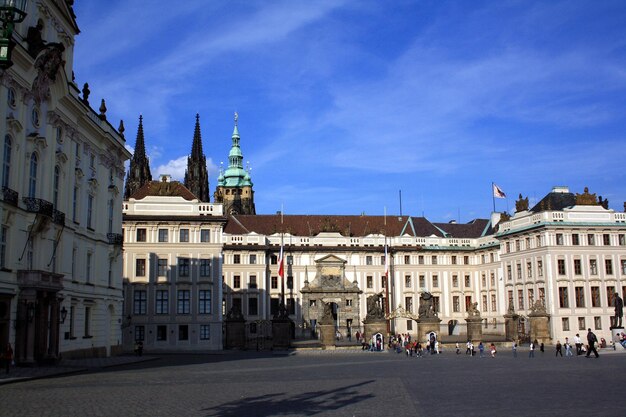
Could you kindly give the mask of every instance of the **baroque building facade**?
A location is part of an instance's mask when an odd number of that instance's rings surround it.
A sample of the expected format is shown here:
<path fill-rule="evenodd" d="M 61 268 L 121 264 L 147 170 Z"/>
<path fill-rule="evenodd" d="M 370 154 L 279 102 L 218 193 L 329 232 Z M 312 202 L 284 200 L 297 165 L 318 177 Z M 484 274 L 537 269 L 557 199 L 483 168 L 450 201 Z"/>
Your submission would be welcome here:
<path fill-rule="evenodd" d="M 122 299 L 121 212 L 124 163 L 130 156 L 122 133 L 107 121 L 105 101 L 101 100 L 98 112 L 89 105 L 89 89 L 87 84 L 80 90 L 73 77 L 73 53 L 75 36 L 79 33 L 70 1 L 47 1 L 29 2 L 26 19 L 15 27 L 14 37 L 13 66 L 0 73 L 0 136 L 3 141 L 2 189 L 0 207 L 0 344 L 13 343 L 17 364 L 51 363 L 62 356 L 108 355 L 122 350 L 119 323 L 122 316 Z"/>

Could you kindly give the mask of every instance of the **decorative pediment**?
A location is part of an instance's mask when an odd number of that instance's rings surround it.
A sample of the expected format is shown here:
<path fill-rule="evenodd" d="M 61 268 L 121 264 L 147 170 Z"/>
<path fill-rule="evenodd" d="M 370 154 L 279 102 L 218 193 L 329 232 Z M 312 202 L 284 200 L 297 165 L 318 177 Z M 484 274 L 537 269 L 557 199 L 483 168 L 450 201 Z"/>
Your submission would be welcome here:
<path fill-rule="evenodd" d="M 10 132 L 16 133 L 20 133 L 23 129 L 23 127 L 20 121 L 15 118 L 14 117 L 12 113 L 7 116 L 7 130 Z"/>
<path fill-rule="evenodd" d="M 61 150 L 57 150 L 55 154 L 57 163 L 64 166 L 68 159 L 67 155 Z"/>
<path fill-rule="evenodd" d="M 27 136 L 27 140 L 33 143 L 34 147 L 39 149 L 40 150 L 44 150 L 48 146 L 46 138 L 42 136 L 40 136 L 38 132 L 32 132 Z"/>
<path fill-rule="evenodd" d="M 112 194 L 117 197 L 119 194 L 119 188 L 115 185 L 109 185 L 108 187 L 108 191 Z"/>
<path fill-rule="evenodd" d="M 95 192 L 97 189 L 99 184 L 96 178 L 94 177 L 93 177 L 88 180 L 88 183 L 91 190 Z"/>
<path fill-rule="evenodd" d="M 75 174 L 76 178 L 80 180 L 81 179 L 84 177 L 84 173 L 83 171 L 80 167 L 76 167 L 75 170 Z"/>

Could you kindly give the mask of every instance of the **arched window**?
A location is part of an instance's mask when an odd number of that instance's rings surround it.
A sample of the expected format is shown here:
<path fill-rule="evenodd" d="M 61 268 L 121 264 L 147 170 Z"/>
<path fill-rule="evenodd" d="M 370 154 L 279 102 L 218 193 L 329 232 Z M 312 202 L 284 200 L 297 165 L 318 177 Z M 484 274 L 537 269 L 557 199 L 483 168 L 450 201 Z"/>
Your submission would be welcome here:
<path fill-rule="evenodd" d="M 31 156 L 30 162 L 29 179 L 29 183 L 28 196 L 34 199 L 36 192 L 37 178 L 38 160 L 37 156 L 34 151 Z"/>
<path fill-rule="evenodd" d="M 58 165 L 54 168 L 53 189 L 53 202 L 54 208 L 58 210 L 58 203 L 59 189 L 60 173 L 60 169 Z"/>
<path fill-rule="evenodd" d="M 6 134 L 4 144 L 4 149 L 2 171 L 2 187 L 9 187 L 10 171 L 12 144 L 11 137 Z"/>

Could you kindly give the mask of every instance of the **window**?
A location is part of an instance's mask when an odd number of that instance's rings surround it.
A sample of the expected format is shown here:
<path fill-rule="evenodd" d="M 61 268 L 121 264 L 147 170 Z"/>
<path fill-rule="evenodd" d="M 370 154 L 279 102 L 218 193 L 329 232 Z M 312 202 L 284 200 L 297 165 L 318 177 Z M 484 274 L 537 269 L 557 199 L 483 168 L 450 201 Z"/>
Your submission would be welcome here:
<path fill-rule="evenodd" d="M 367 276 L 366 279 L 366 287 L 369 288 L 373 288 L 373 277 L 371 276 Z"/>
<path fill-rule="evenodd" d="M 40 126 L 40 115 L 39 111 L 37 107 L 33 107 L 32 111 L 31 112 L 31 119 L 32 123 L 35 128 L 39 128 Z"/>
<path fill-rule="evenodd" d="M 514 306 L 513 296 L 513 292 L 514 291 L 510 290 L 508 292 L 508 299 L 509 307 L 510 309 L 513 305 Z"/>
<path fill-rule="evenodd" d="M 167 326 L 163 325 L 158 325 L 157 327 L 157 331 L 156 340 L 159 341 L 166 341 L 167 339 Z"/>
<path fill-rule="evenodd" d="M 510 253 L 510 242 L 506 242 L 505 247 L 505 253 Z"/>
<path fill-rule="evenodd" d="M 413 329 L 413 320 L 408 320 L 406 321 L 407 327 L 407 331 L 412 331 Z"/>
<path fill-rule="evenodd" d="M 432 280 L 433 284 L 433 288 L 438 288 L 439 286 L 438 276 L 437 275 L 433 275 Z"/>
<path fill-rule="evenodd" d="M 483 311 L 488 311 L 488 308 L 487 295 L 483 295 L 482 298 L 482 308 L 485 310 Z"/>
<path fill-rule="evenodd" d="M 591 288 L 590 286 L 591 294 L 591 307 L 601 307 L 600 302 L 600 288 L 597 286 L 592 286 Z"/>
<path fill-rule="evenodd" d="M 11 108 L 15 108 L 16 104 L 16 93 L 14 89 L 12 88 L 8 88 L 7 102 Z"/>
<path fill-rule="evenodd" d="M 179 341 L 185 341 L 189 339 L 188 332 L 188 325 L 179 325 L 178 338 Z"/>
<path fill-rule="evenodd" d="M 597 275 L 597 260 L 593 259 L 590 259 L 589 264 L 590 270 L 590 274 L 593 275 Z"/>
<path fill-rule="evenodd" d="M 518 303 L 519 309 L 524 309 L 524 294 L 522 289 L 518 290 Z"/>
<path fill-rule="evenodd" d="M 210 340 L 210 325 L 200 325 L 200 340 Z"/>
<path fill-rule="evenodd" d="M 487 285 L 486 274 L 483 273 L 482 276 L 481 280 L 482 282 L 482 287 L 485 288 L 486 288 Z"/>
<path fill-rule="evenodd" d="M 423 265 L 424 263 L 424 257 L 423 255 L 419 255 L 418 258 L 418 264 Z"/>
<path fill-rule="evenodd" d="M 240 288 L 241 286 L 241 279 L 239 275 L 234 275 L 233 278 L 233 288 Z"/>
<path fill-rule="evenodd" d="M 471 287 L 471 280 L 469 275 L 466 275 L 464 279 L 465 285 L 466 289 L 467 288 Z"/>
<path fill-rule="evenodd" d="M 537 260 L 537 273 L 539 277 L 542 277 L 543 275 L 543 264 L 542 260 Z"/>
<path fill-rule="evenodd" d="M 589 234 L 587 235 L 588 245 L 591 245 L 589 246 L 595 245 L 595 236 L 593 234 Z"/>
<path fill-rule="evenodd" d="M 600 330 L 602 329 L 601 318 L 602 317 L 596 316 L 594 318 L 594 324 L 595 330 Z"/>
<path fill-rule="evenodd" d="M 531 308 L 534 302 L 534 290 L 532 289 L 528 289 L 527 291 L 527 295 L 529 303 L 529 305 Z"/>
<path fill-rule="evenodd" d="M 133 294 L 133 314 L 138 315 L 146 315 L 147 299 L 147 295 L 145 290 L 135 290 Z"/>
<path fill-rule="evenodd" d="M 581 308 L 585 307 L 584 291 L 584 287 L 575 287 L 575 295 L 576 307 Z"/>
<path fill-rule="evenodd" d="M 532 262 L 527 262 L 527 276 L 528 278 L 532 278 Z"/>
<path fill-rule="evenodd" d="M 581 260 L 579 259 L 574 259 L 574 274 L 577 275 L 581 275 L 582 273 Z"/>
<path fill-rule="evenodd" d="M 556 236 L 556 245 L 563 245 L 563 234 L 559 233 L 557 233 Z"/>
<path fill-rule="evenodd" d="M 92 264 L 93 254 L 90 252 L 88 252 L 86 258 L 86 274 L 85 279 L 87 284 L 91 282 L 91 278 L 92 272 L 91 274 L 92 268 Z"/>
<path fill-rule="evenodd" d="M 419 284 L 420 288 L 425 288 L 425 277 L 424 275 L 420 275 L 419 278 Z"/>
<path fill-rule="evenodd" d="M 209 259 L 200 259 L 199 261 L 200 273 L 200 277 L 209 277 L 211 276 L 210 271 L 211 273 L 211 260 Z"/>
<path fill-rule="evenodd" d="M 458 277 L 457 275 L 453 275 L 452 278 L 452 285 L 453 287 L 457 287 L 459 286 L 459 282 Z"/>
<path fill-rule="evenodd" d="M 457 264 L 457 256 L 452 255 L 454 256 L 451 257 L 451 262 L 453 265 Z"/>
<path fill-rule="evenodd" d="M 613 286 L 608 286 L 606 287 L 607 297 L 607 306 L 613 306 L 614 300 L 614 295 L 616 291 L 616 288 Z"/>
<path fill-rule="evenodd" d="M 495 285 L 495 273 L 491 272 L 493 273 L 490 273 L 490 284 L 493 288 Z"/>
<path fill-rule="evenodd" d="M 608 234 L 603 234 L 603 245 L 608 246 L 610 245 L 610 235 Z"/>
<path fill-rule="evenodd" d="M 113 233 L 113 229 L 114 211 L 114 201 L 113 199 L 109 199 L 107 204 L 108 218 L 108 225 L 107 229 L 108 233 Z"/>
<path fill-rule="evenodd" d="M 87 228 L 92 229 L 93 229 L 92 221 L 93 215 L 94 200 L 94 196 L 90 194 L 89 194 L 87 198 L 87 211 L 86 216 L 87 214 Z"/>
<path fill-rule="evenodd" d="M 146 275 L 146 260 L 144 259 L 136 259 L 136 270 L 135 274 L 136 276 L 140 276 L 142 277 Z"/>
<path fill-rule="evenodd" d="M 522 268 L 520 263 L 517 263 L 516 266 L 516 276 L 517 280 L 521 280 L 522 278 Z"/>
<path fill-rule="evenodd" d="M 559 259 L 558 261 L 557 259 L 558 270 L 558 274 L 561 275 L 565 275 L 566 273 L 565 264 L 565 260 L 561 259 Z"/>
<path fill-rule="evenodd" d="M 30 160 L 29 178 L 28 187 L 28 197 L 32 198 L 36 198 L 37 175 L 38 165 L 38 159 L 36 153 L 32 152 Z"/>
<path fill-rule="evenodd" d="M 408 296 L 410 297 L 405 297 L 405 307 L 407 312 L 412 312 L 413 310 L 413 297 L 412 297 Z"/>
<path fill-rule="evenodd" d="M 465 308 L 467 311 L 469 310 L 472 303 L 472 297 L 470 296 L 465 296 Z"/>
<path fill-rule="evenodd" d="M 277 289 L 278 287 L 278 278 L 276 276 L 272 276 L 271 279 L 271 288 L 273 289 Z"/>
<path fill-rule="evenodd" d="M 460 297 L 458 296 L 453 296 L 453 312 L 460 312 Z"/>
<path fill-rule="evenodd" d="M 138 228 L 136 232 L 136 241 L 139 242 L 146 242 L 146 229 L 144 228 Z"/>
<path fill-rule="evenodd" d="M 560 308 L 569 308 L 568 289 L 567 287 L 559 287 L 559 304 Z"/>
<path fill-rule="evenodd" d="M 241 256 L 239 254 L 235 254 L 234 256 L 233 254 L 233 263 L 236 264 L 240 264 L 241 262 Z"/>
<path fill-rule="evenodd" d="M 386 288 L 386 277 L 387 276 L 383 275 L 381 277 L 381 286 L 382 288 Z"/>
<path fill-rule="evenodd" d="M 158 229 L 158 242 L 168 242 L 168 229 Z"/>
<path fill-rule="evenodd" d="M 289 315 L 294 315 L 295 313 L 295 301 L 293 297 L 289 297 L 286 301 L 286 307 Z"/>
<path fill-rule="evenodd" d="M 433 296 L 433 308 L 435 312 L 440 312 L 440 298 L 437 296 Z"/>
<path fill-rule="evenodd" d="M 434 266 L 435 265 L 437 264 L 437 256 L 435 255 L 434 254 L 431 258 L 431 262 Z"/>
<path fill-rule="evenodd" d="M 157 290 L 155 300 L 155 314 L 168 314 L 169 310 L 169 294 L 168 290 Z"/>
<path fill-rule="evenodd" d="M 309 301 L 309 305 L 310 307 L 314 307 L 318 304 L 316 304 L 316 300 L 312 299 L 310 299 Z"/>
<path fill-rule="evenodd" d="M 622 259 L 621 262 L 621 266 L 622 274 L 625 275 L 626 275 L 626 259 Z"/>
<path fill-rule="evenodd" d="M 469 256 L 464 256 L 464 264 L 468 265 L 470 263 L 469 260 Z"/>
<path fill-rule="evenodd" d="M 404 258 L 404 264 L 408 264 L 406 265 L 410 264 L 410 257 L 409 255 L 405 255 Z"/>
<path fill-rule="evenodd" d="M 572 244 L 575 245 L 579 245 L 580 243 L 580 239 L 579 234 L 573 234 L 572 237 Z"/>
<path fill-rule="evenodd" d="M 277 255 L 271 255 L 270 258 L 270 264 L 275 265 L 278 263 L 278 259 Z"/>
<path fill-rule="evenodd" d="M 250 254 L 249 257 L 249 264 L 256 264 L 257 262 L 257 255 L 255 254 Z"/>
<path fill-rule="evenodd" d="M 565 331 L 569 331 L 570 329 L 569 322 L 569 318 L 562 318 L 562 330 Z"/>
<path fill-rule="evenodd" d="M 200 232 L 200 239 L 202 243 L 210 242 L 210 230 L 206 229 L 202 229 Z"/>
<path fill-rule="evenodd" d="M 411 277 L 410 275 L 406 275 L 405 278 L 405 286 L 406 288 L 410 288 L 411 286 Z"/>
<path fill-rule="evenodd" d="M 134 337 L 136 342 L 137 341 L 144 341 L 145 339 L 145 326 L 135 326 Z"/>
<path fill-rule="evenodd" d="M 78 206 L 79 192 L 79 187 L 75 186 L 73 190 L 72 211 L 72 218 L 75 223 L 78 223 Z"/>
<path fill-rule="evenodd" d="M 178 273 L 179 277 L 189 277 L 190 258 L 178 258 Z"/>
<path fill-rule="evenodd" d="M 497 295 L 493 294 L 491 296 L 491 308 L 493 312 L 497 311 L 497 305 L 496 296 Z"/>
<path fill-rule="evenodd" d="M 585 317 L 578 317 L 578 324 L 579 330 L 586 330 L 586 328 Z"/>
<path fill-rule="evenodd" d="M 7 239 L 8 229 L 6 226 L 2 226 L 0 230 L 0 269 L 2 268 L 6 268 L 6 245 Z"/>
<path fill-rule="evenodd" d="M 520 251 L 521 249 L 521 247 L 520 240 L 517 240 L 515 241 L 516 251 Z"/>
<path fill-rule="evenodd" d="M 249 283 L 248 287 L 251 289 L 256 289 L 257 287 L 257 279 L 255 275 L 251 275 L 249 278 Z M 291 278 L 291 282 L 293 282 L 293 277 L 288 277 Z M 293 288 L 291 287 L 287 286 L 289 287 L 287 288 Z M 292 285 L 293 287 L 293 284 Z"/>
<path fill-rule="evenodd" d="M 179 241 L 182 242 L 189 242 L 189 229 L 180 229 L 179 234 Z"/>
<path fill-rule="evenodd" d="M 511 265 L 507 265 L 507 277 L 508 281 L 511 281 L 512 279 L 512 267 Z"/>
<path fill-rule="evenodd" d="M 177 295 L 177 314 L 190 314 L 190 290 L 178 290 Z"/>
<path fill-rule="evenodd" d="M 158 258 L 157 261 L 157 276 L 161 277 L 167 275 L 168 261 L 167 259 L 162 258 Z"/>
<path fill-rule="evenodd" d="M 373 263 L 373 261 L 372 256 L 366 256 L 366 265 L 372 265 Z"/>
<path fill-rule="evenodd" d="M 605 259 L 605 274 L 608 275 L 612 275 L 613 273 L 613 268 L 612 259 Z"/>
<path fill-rule="evenodd" d="M 201 314 L 211 314 L 211 291 L 209 290 L 199 290 L 198 299 L 199 304 L 198 309 L 198 313 Z"/>

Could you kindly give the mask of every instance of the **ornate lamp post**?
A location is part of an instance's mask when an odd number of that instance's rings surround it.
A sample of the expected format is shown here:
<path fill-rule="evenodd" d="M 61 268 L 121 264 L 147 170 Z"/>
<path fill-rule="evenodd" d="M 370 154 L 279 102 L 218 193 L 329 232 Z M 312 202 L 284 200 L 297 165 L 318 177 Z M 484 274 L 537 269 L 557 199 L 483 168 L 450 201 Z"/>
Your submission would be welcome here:
<path fill-rule="evenodd" d="M 26 16 L 26 11 L 28 0 L 0 0 L 0 20 L 2 23 L 2 31 L 0 39 L 0 68 L 6 69 L 12 66 L 11 56 L 12 50 L 15 44 L 12 39 L 14 24 L 22 22 Z"/>

